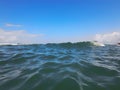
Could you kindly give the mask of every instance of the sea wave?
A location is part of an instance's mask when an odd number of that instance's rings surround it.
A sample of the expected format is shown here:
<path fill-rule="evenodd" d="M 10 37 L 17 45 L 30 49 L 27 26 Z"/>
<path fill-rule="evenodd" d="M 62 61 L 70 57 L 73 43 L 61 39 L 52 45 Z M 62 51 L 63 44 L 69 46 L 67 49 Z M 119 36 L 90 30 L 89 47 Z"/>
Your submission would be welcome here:
<path fill-rule="evenodd" d="M 119 90 L 120 88 L 120 53 L 120 47 L 116 46 L 113 46 L 97 47 L 93 45 L 89 42 L 84 42 L 80 43 L 72 43 L 50 44 L 43 44 L 37 45 L 39 44 L 30 45 L 4 46 L 0 46 L 0 89 L 3 90 Z"/>

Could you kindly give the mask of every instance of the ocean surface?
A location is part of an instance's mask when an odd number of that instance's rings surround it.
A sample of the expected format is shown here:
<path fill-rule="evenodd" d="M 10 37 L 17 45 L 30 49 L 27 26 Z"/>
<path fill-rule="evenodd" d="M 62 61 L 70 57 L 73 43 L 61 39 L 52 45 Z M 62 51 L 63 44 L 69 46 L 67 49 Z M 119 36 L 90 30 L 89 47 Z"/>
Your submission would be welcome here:
<path fill-rule="evenodd" d="M 51 44 L 29 45 L 4 46 L 0 46 L 0 90 L 120 90 L 120 46 L 108 45 L 104 47 L 99 46 L 95 46 L 88 42 L 84 42 L 80 43 L 71 43 Z"/>

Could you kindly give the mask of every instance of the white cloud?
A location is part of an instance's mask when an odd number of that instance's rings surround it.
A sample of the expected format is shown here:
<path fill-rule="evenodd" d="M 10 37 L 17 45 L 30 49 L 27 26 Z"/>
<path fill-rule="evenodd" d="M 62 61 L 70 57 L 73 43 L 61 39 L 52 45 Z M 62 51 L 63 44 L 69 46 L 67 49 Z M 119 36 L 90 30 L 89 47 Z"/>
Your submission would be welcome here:
<path fill-rule="evenodd" d="M 113 33 L 103 34 L 96 34 L 95 39 L 96 40 L 103 43 L 108 44 L 115 44 L 119 42 L 120 42 L 120 32 L 111 32 Z"/>
<path fill-rule="evenodd" d="M 18 43 L 27 44 L 36 43 L 40 43 L 41 40 L 40 39 L 42 35 L 43 34 L 32 34 L 25 32 L 27 31 L 21 30 L 11 30 L 13 31 L 9 30 L 10 31 L 6 30 L 0 29 L 0 43 Z"/>
<path fill-rule="evenodd" d="M 23 25 L 15 24 L 8 23 L 6 24 L 5 25 L 5 26 L 10 27 L 21 27 Z"/>

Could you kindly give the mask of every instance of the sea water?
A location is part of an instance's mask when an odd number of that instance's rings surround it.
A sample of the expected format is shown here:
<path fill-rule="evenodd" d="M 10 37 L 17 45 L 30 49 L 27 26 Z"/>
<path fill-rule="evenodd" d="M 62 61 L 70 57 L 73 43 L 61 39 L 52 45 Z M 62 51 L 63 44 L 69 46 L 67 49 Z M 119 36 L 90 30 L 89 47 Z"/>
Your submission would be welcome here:
<path fill-rule="evenodd" d="M 84 43 L 70 43 L 52 44 L 28 45 L 4 46 L 0 46 L 0 90 L 120 90 L 120 46 L 107 45 L 103 47 L 91 45 L 88 41 L 87 43 L 83 42 Z"/>

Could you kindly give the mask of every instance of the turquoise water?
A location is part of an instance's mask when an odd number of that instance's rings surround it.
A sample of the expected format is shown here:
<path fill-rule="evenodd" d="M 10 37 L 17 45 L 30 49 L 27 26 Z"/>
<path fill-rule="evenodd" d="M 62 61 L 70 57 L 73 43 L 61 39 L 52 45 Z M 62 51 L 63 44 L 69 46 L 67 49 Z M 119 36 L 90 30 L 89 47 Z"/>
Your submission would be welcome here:
<path fill-rule="evenodd" d="M 28 45 L 8 46 L 0 46 L 0 90 L 120 90 L 120 46 L 110 46 L 108 45 L 104 47 L 93 46 L 93 45 L 87 42 L 88 43 L 83 42 L 85 43 L 77 43 L 73 44 L 69 43 L 55 44 L 35 45 Z"/>

